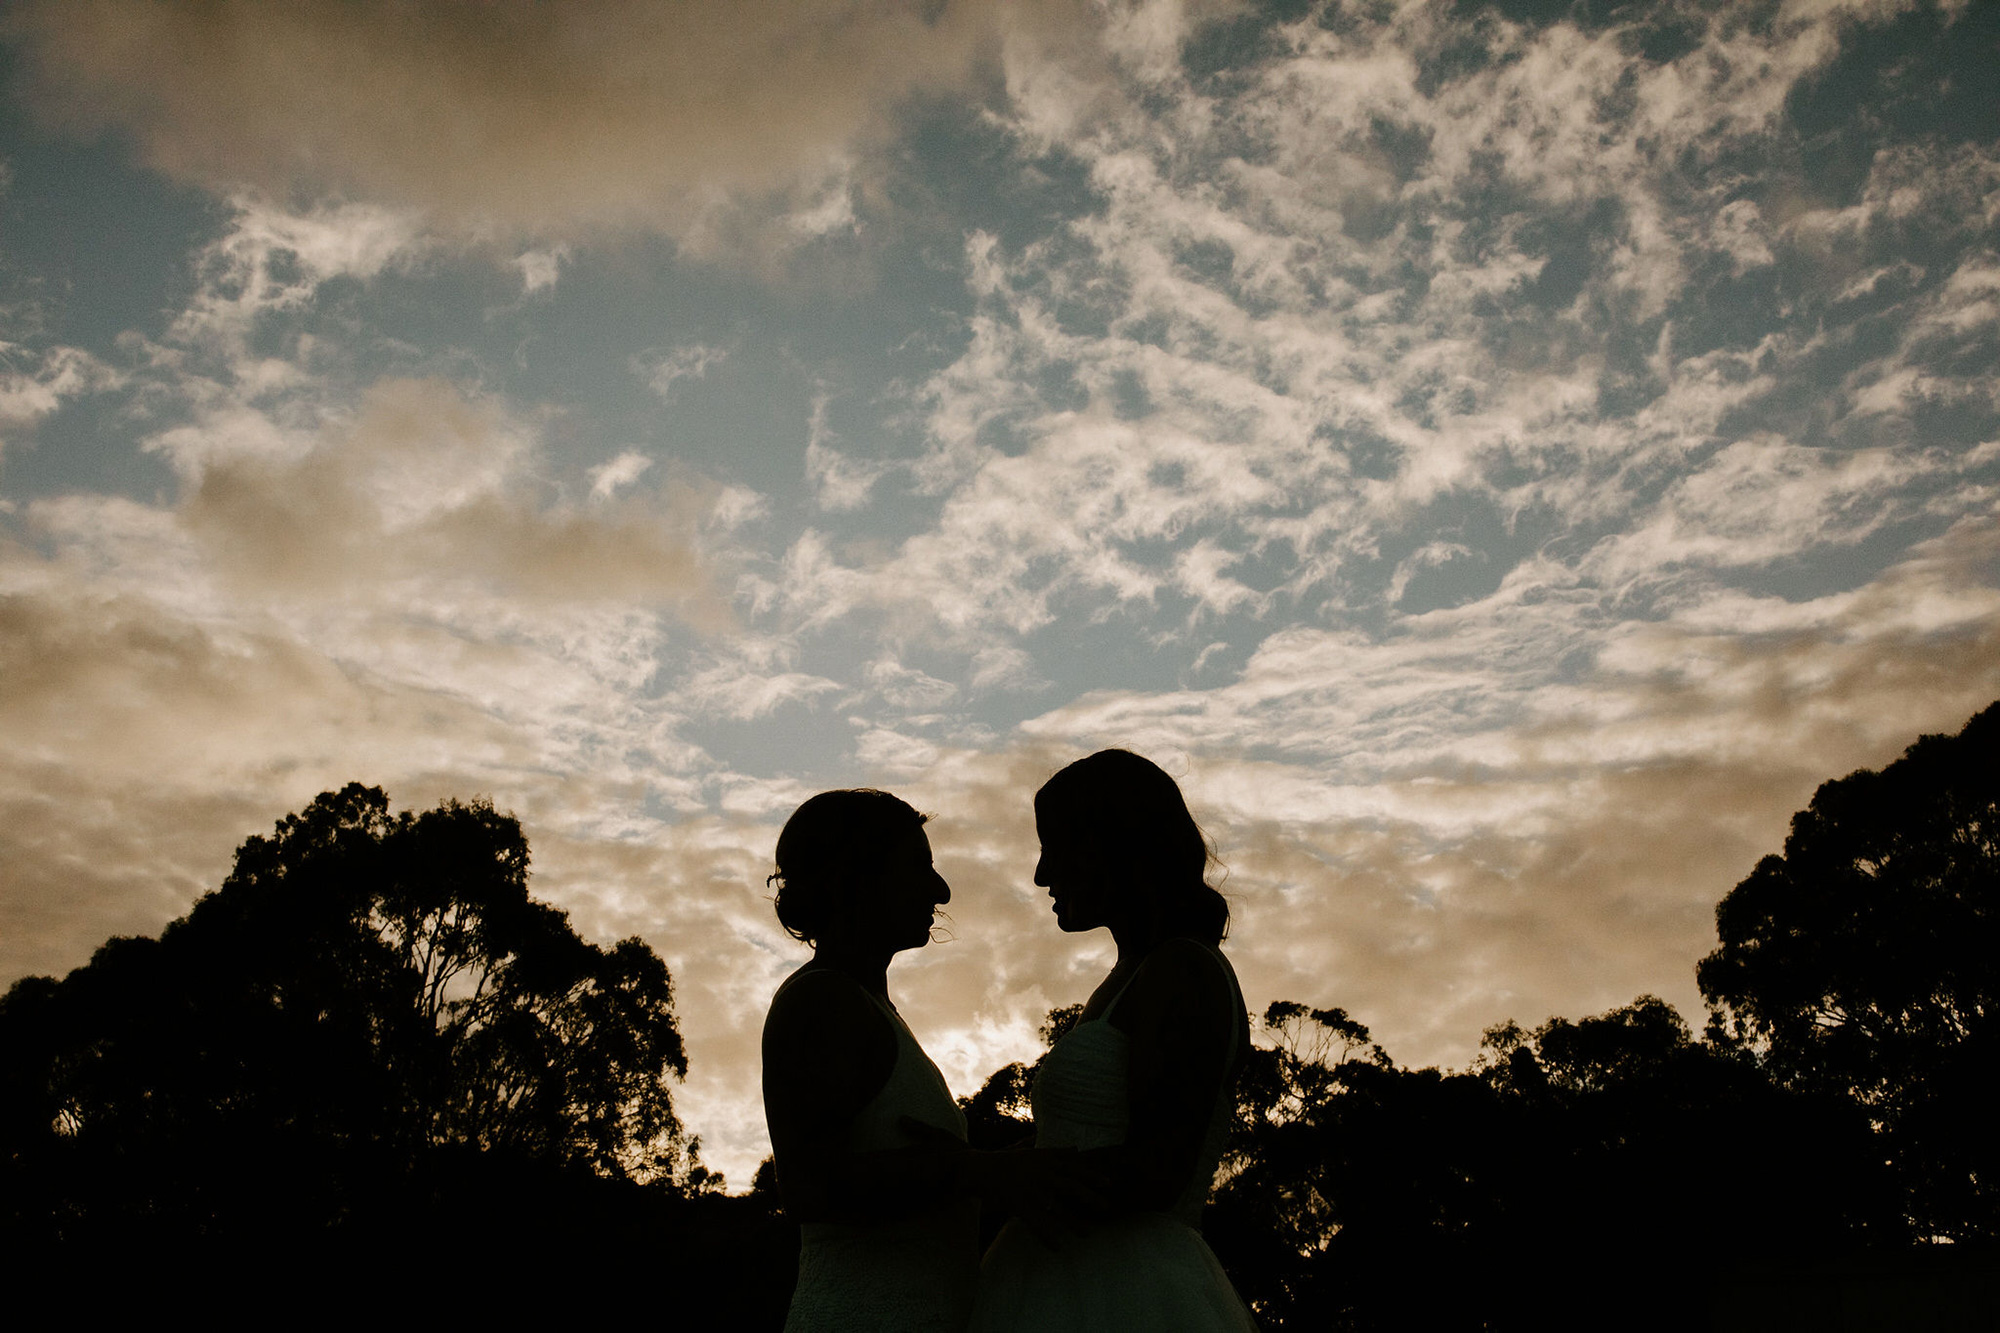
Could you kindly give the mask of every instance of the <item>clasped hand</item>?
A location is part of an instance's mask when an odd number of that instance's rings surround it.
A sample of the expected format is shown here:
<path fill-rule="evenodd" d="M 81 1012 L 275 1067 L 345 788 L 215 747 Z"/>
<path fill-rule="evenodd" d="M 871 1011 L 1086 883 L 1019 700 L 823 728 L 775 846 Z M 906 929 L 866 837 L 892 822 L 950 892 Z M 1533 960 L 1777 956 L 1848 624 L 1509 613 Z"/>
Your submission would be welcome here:
<path fill-rule="evenodd" d="M 1023 1222 L 1044 1243 L 1060 1249 L 1083 1227 L 1115 1211 L 1109 1174 L 1074 1149 L 1021 1146 L 999 1151 L 973 1150 L 947 1131 L 911 1117 L 902 1118 L 902 1129 L 923 1144 L 957 1149 L 959 1189 L 984 1200 Z"/>

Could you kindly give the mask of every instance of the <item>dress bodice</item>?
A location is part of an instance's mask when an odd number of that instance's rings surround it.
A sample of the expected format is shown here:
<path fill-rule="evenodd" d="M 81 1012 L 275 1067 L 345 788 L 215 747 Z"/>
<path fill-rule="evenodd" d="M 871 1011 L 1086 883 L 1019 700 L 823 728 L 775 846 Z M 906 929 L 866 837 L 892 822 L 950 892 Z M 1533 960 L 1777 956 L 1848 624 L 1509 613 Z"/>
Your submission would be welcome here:
<path fill-rule="evenodd" d="M 894 1063 L 882 1087 L 856 1115 L 848 1135 L 848 1150 L 858 1153 L 912 1146 L 917 1142 L 899 1123 L 907 1116 L 965 1138 L 967 1120 L 942 1077 L 893 1006 L 840 973 L 827 969 L 796 972 L 779 987 L 774 999 L 802 986 L 844 986 L 861 989 L 887 1020 L 897 1042 Z"/>
<path fill-rule="evenodd" d="M 956 1333 L 969 1315 L 977 1269 L 977 1202 L 957 1197 L 904 1216 L 868 1222 L 809 1222 L 802 1224 L 800 1273 L 786 1327 L 795 1333 L 855 1330 L 936 1333 Z M 965 1137 L 966 1120 L 941 1075 L 892 1006 L 870 994 L 892 1027 L 896 1042 L 895 1061 L 881 1089 L 857 1112 L 848 1134 L 848 1149 L 858 1154 L 912 1146 L 918 1141 L 900 1125 L 905 1116 Z M 779 988 L 780 995 L 797 986 L 856 985 L 852 980 L 827 969 L 796 973 Z"/>
<path fill-rule="evenodd" d="M 965 1115 L 936 1067 L 893 1007 L 871 995 L 892 1025 L 897 1043 L 896 1060 L 884 1085 L 856 1116 L 849 1138 L 851 1151 L 866 1152 L 914 1145 L 916 1141 L 899 1123 L 905 1116 L 950 1132 L 963 1141 L 968 1130 Z"/>
<path fill-rule="evenodd" d="M 1123 987 L 1100 1016 L 1075 1024 L 1046 1055 L 1029 1092 L 1038 1146 L 1086 1150 L 1123 1144 L 1129 1131 L 1129 1038 L 1109 1021 L 1124 991 Z M 1233 1086 L 1225 1080 L 1211 1109 L 1197 1160 L 1170 1213 L 1182 1222 L 1197 1228 L 1225 1143 L 1234 1110 Z M 1218 949 L 1203 946 L 1224 972 L 1236 1010 L 1243 1008 L 1240 990 L 1232 969 Z M 1237 1057 L 1238 1027 L 1232 1020 L 1224 1067 L 1232 1069 Z"/>

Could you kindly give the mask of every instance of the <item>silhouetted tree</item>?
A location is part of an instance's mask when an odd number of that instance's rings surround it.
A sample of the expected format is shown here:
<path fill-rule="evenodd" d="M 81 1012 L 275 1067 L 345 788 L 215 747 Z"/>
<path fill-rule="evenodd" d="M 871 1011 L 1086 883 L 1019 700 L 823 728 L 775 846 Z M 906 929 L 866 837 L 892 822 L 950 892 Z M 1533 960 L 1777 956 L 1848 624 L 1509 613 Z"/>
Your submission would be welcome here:
<path fill-rule="evenodd" d="M 1371 1039 L 1368 1029 L 1339 1009 L 1310 1009 L 1294 1002 L 1278 1001 L 1267 1007 L 1260 1027 L 1270 1040 L 1251 1049 L 1238 1078 L 1236 1122 L 1218 1174 L 1230 1184 L 1211 1205 L 1205 1225 L 1243 1295 L 1268 1321 L 1296 1304 L 1298 1283 L 1337 1227 L 1318 1127 L 1329 1100 L 1342 1087 L 1344 1066 L 1356 1061 L 1391 1070 L 1394 1062 Z"/>
<path fill-rule="evenodd" d="M 616 1182 L 663 1181 L 687 1191 L 713 1186 L 673 1112 L 669 1083 L 686 1070 L 666 966 L 637 938 L 604 950 L 577 937 L 563 913 L 527 896 L 528 848 L 516 821 L 481 801 L 392 816 L 381 790 L 350 784 L 243 844 L 227 881 L 154 939 L 113 939 L 62 982 L 29 977 L 0 1000 L 0 1076 L 11 1223 L 19 1235 L 54 1237 L 133 1232 L 243 1234 L 383 1225 L 385 1214 L 462 1207 L 469 1190 L 547 1198 L 576 1187 L 548 1183 L 575 1174 Z"/>
<path fill-rule="evenodd" d="M 1528 1033 L 1510 1022 L 1489 1032 L 1483 1061 L 1472 1071 L 1402 1070 L 1342 1011 L 1273 1004 L 1244 1082 L 1236 1136 L 1206 1225 L 1217 1253 L 1267 1326 L 1309 1329 L 1595 1327 L 1613 1317 L 1623 1326 L 1678 1328 L 1701 1324 L 1715 1285 L 1729 1273 L 1709 1243 L 1718 1219 L 1759 1237 L 1760 1256 L 1815 1253 L 1895 1216 L 1888 1190 L 1871 1182 L 1867 1127 L 1842 1103 L 1778 1090 L 1741 1054 L 1693 1042 L 1678 1013 L 1655 997 L 1582 1021 L 1555 1019 Z"/>
<path fill-rule="evenodd" d="M 1786 1087 L 1845 1095 L 1867 1110 L 1900 1170 L 1912 1220 L 1926 1232 L 1962 1239 L 2000 1236 L 2000 1155 L 1996 1154 L 1987 1082 L 1996 1066 L 1996 1001 L 2000 1001 L 2000 703 L 1973 717 L 1957 736 L 1924 735 L 1882 771 L 1863 770 L 1820 786 L 1807 809 L 1795 815 L 1782 855 L 1766 857 L 1716 908 L 1720 947 L 1700 963 L 1697 976 L 1717 1036 L 1747 1043 Z"/>
<path fill-rule="evenodd" d="M 1401 1069 L 1344 1010 L 1272 1004 L 1238 1083 L 1239 1111 L 1204 1227 L 1217 1254 L 1266 1327 L 1343 1330 L 1430 1328 L 1979 1327 L 1992 1323 L 1990 1249 L 1910 1244 L 1915 1237 L 1993 1238 L 1996 1170 L 1984 1076 L 1993 1065 L 2000 838 L 2000 703 L 1952 737 L 1924 736 L 1890 767 L 1825 784 L 1795 821 L 1783 857 L 1768 857 L 1717 908 L 1721 946 L 1697 971 L 1711 1014 L 1706 1040 L 1696 1041 L 1674 1008 L 1653 995 L 1598 1016 L 1490 1028 L 1472 1070 Z M 1026 1133 L 1033 1064 L 1000 1069 L 966 1105 L 975 1130 L 997 1140 Z M 1052 1043 L 1067 1011 L 1052 1011 L 1043 1038 Z"/>
<path fill-rule="evenodd" d="M 958 1100 L 966 1115 L 969 1145 L 978 1150 L 999 1150 L 1028 1141 L 1033 1133 L 1030 1097 L 1033 1080 L 1049 1050 L 1082 1017 L 1082 1003 L 1051 1009 L 1037 1031 L 1044 1045 L 1043 1054 L 1031 1063 L 1014 1062 L 994 1072 L 976 1093 Z"/>

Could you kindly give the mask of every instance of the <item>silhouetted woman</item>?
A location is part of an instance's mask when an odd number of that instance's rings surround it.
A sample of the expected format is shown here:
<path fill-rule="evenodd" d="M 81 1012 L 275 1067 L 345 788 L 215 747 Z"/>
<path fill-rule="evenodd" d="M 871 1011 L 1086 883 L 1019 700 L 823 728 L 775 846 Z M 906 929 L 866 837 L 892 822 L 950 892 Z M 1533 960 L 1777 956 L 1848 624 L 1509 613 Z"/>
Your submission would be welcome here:
<path fill-rule="evenodd" d="M 784 1208 L 802 1227 L 801 1262 L 786 1330 L 961 1330 L 969 1313 L 977 1267 L 977 1202 L 966 1197 L 965 1120 L 941 1076 L 904 1024 L 888 994 L 885 971 L 893 954 L 928 943 L 937 907 L 950 899 L 949 887 L 933 867 L 923 816 L 888 792 L 856 790 L 824 792 L 807 800 L 787 822 L 776 847 L 776 914 L 789 933 L 814 946 L 814 957 L 779 986 L 763 1031 L 763 1093 Z"/>
<path fill-rule="evenodd" d="M 1107 749 L 1058 772 L 1034 797 L 1040 851 L 1034 882 L 1048 888 L 1059 928 L 1072 933 L 1109 928 L 1117 945 L 1117 963 L 1086 1002 L 1080 1020 L 1047 1055 L 1031 1090 L 1037 1147 L 1076 1148 L 1109 1179 L 1110 1212 L 1060 1231 L 1009 1222 L 984 1259 L 973 1329 L 988 1333 L 1249 1330 L 1256 1326 L 1197 1229 L 1233 1111 L 1233 1085 L 1248 1045 L 1247 1018 L 1234 972 L 1217 947 L 1229 924 L 1227 901 L 1206 882 L 1208 848 L 1174 781 L 1154 764 L 1127 751 Z"/>

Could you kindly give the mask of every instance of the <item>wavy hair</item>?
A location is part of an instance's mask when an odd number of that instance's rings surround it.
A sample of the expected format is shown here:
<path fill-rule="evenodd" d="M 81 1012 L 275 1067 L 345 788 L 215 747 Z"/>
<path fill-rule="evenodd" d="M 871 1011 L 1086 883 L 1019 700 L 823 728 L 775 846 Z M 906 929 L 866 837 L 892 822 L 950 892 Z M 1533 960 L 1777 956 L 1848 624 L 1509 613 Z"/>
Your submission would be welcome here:
<path fill-rule="evenodd" d="M 1172 777 L 1149 760 L 1123 749 L 1106 749 L 1071 764 L 1052 776 L 1034 796 L 1038 825 L 1092 849 L 1108 864 L 1126 867 L 1168 930 L 1216 945 L 1227 935 L 1231 915 L 1228 900 L 1207 879 L 1216 858 Z"/>

